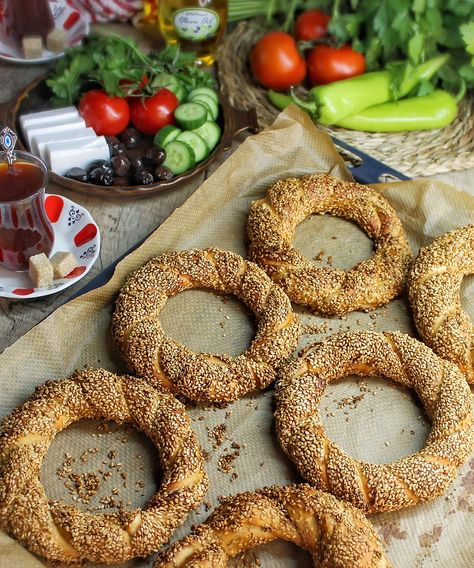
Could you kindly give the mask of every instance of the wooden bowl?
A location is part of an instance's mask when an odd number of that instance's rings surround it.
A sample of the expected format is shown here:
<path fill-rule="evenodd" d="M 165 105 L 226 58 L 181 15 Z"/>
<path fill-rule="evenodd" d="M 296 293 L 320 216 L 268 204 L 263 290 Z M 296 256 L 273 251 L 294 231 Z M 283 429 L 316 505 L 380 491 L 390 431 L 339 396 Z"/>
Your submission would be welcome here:
<path fill-rule="evenodd" d="M 222 136 L 218 145 L 208 157 L 190 170 L 168 181 L 158 182 L 148 185 L 112 186 L 103 186 L 81 182 L 67 178 L 50 171 L 50 180 L 66 188 L 82 194 L 107 197 L 134 198 L 148 197 L 170 188 L 175 188 L 185 183 L 203 171 L 225 150 L 231 146 L 233 138 L 240 132 L 248 129 L 255 132 L 259 129 L 255 109 L 241 110 L 233 108 L 224 92 L 220 92 L 220 113 L 218 121 L 222 131 Z M 18 146 L 25 150 L 26 146 L 19 122 L 19 117 L 23 114 L 51 109 L 49 101 L 51 93 L 46 84 L 46 75 L 33 82 L 26 87 L 10 102 L 0 106 L 0 123 L 9 126 L 17 132 L 19 138 Z"/>

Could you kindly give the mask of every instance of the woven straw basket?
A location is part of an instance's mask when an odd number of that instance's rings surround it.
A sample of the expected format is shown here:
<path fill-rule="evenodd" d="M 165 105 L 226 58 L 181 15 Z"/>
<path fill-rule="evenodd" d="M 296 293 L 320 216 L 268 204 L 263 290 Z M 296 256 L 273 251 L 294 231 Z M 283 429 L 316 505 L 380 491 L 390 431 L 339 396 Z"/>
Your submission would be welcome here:
<path fill-rule="evenodd" d="M 413 177 L 424 176 L 474 167 L 474 110 L 473 98 L 465 98 L 459 105 L 458 118 L 450 125 L 441 129 L 395 133 L 369 133 L 319 125 L 328 133 L 356 147 L 407 175 Z M 219 51 L 219 79 L 222 87 L 226 90 L 232 104 L 238 108 L 255 108 L 259 119 L 259 125 L 263 127 L 270 124 L 279 112 L 267 99 L 265 89 L 257 85 L 252 78 L 248 62 L 251 48 L 264 31 L 251 23 L 241 22 L 226 38 Z"/>

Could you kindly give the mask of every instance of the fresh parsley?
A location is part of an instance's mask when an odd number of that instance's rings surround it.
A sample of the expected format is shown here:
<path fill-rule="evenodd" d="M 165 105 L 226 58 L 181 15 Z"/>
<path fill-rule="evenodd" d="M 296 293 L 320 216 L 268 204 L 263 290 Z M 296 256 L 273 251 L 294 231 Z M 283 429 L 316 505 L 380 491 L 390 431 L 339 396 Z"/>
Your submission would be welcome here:
<path fill-rule="evenodd" d="M 188 90 L 202 86 L 215 87 L 215 81 L 210 73 L 194 65 L 195 54 L 182 52 L 177 46 L 170 46 L 159 52 L 144 53 L 133 39 L 114 35 L 90 35 L 84 39 L 82 45 L 66 50 L 65 56 L 59 60 L 50 76 L 46 81 L 53 94 L 52 103 L 57 106 L 61 106 L 75 104 L 83 92 L 93 84 L 100 86 L 111 96 L 150 95 L 154 77 L 164 73 L 173 74 L 179 83 Z"/>

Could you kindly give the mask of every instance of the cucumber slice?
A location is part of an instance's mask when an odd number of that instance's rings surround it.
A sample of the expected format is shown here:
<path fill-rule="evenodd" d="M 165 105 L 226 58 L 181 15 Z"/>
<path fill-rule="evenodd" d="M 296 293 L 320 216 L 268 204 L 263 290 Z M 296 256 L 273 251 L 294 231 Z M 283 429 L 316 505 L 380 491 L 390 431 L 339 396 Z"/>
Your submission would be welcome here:
<path fill-rule="evenodd" d="M 181 105 L 175 110 L 174 115 L 177 123 L 185 130 L 192 130 L 202 125 L 207 119 L 207 108 L 203 105 L 197 102 L 189 102 Z"/>
<path fill-rule="evenodd" d="M 221 137 L 221 132 L 220 128 L 218 124 L 214 122 L 208 121 L 193 131 L 203 138 L 207 145 L 210 152 L 217 145 Z"/>
<path fill-rule="evenodd" d="M 177 136 L 183 131 L 175 126 L 171 125 L 167 125 L 163 127 L 155 134 L 153 144 L 159 147 L 163 147 L 168 144 L 172 141 L 177 138 Z"/>
<path fill-rule="evenodd" d="M 210 88 L 206 87 L 199 87 L 194 89 L 189 93 L 188 97 L 188 101 L 192 101 L 192 100 L 195 96 L 203 94 L 209 96 L 214 99 L 216 103 L 219 103 L 219 100 L 217 92 Z"/>
<path fill-rule="evenodd" d="M 177 85 L 165 85 L 164 87 L 175 94 L 180 104 L 185 100 L 186 100 L 187 94 L 187 93 L 184 87 L 179 84 L 175 84 Z"/>
<path fill-rule="evenodd" d="M 180 174 L 192 168 L 196 163 L 196 159 L 194 151 L 190 145 L 182 141 L 174 140 L 165 146 L 166 153 L 167 155 L 163 165 L 167 167 L 176 175 Z"/>
<path fill-rule="evenodd" d="M 171 91 L 171 86 L 178 85 L 178 81 L 176 77 L 171 74 L 167 73 L 161 73 L 155 77 L 152 81 L 151 86 L 154 88 L 164 88 L 162 87 L 169 88 Z"/>
<path fill-rule="evenodd" d="M 217 119 L 219 111 L 219 106 L 217 102 L 211 97 L 207 95 L 203 94 L 198 94 L 192 99 L 192 103 L 201 103 L 208 107 L 212 114 L 214 122 Z"/>
<path fill-rule="evenodd" d="M 195 132 L 191 131 L 183 131 L 176 139 L 177 141 L 181 141 L 189 144 L 192 148 L 195 154 L 196 162 L 201 162 L 208 155 L 210 151 L 208 146 L 204 139 L 200 135 Z"/>

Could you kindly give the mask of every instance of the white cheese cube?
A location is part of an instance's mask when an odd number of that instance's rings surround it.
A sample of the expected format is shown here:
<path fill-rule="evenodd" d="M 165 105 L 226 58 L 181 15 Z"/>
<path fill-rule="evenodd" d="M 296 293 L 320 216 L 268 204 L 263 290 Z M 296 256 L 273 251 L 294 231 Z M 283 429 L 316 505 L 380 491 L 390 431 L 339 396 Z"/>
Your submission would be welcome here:
<path fill-rule="evenodd" d="M 26 137 L 25 129 L 31 129 L 40 126 L 45 126 L 69 121 L 71 119 L 79 117 L 79 113 L 77 108 L 73 106 L 26 114 L 20 117 L 20 125 Z"/>
<path fill-rule="evenodd" d="M 72 270 L 78 266 L 76 259 L 73 253 L 64 251 L 58 251 L 52 256 L 50 260 L 52 265 L 54 278 L 63 278 L 67 276 Z"/>
<path fill-rule="evenodd" d="M 98 137 L 93 129 L 88 127 L 89 128 L 80 128 L 71 130 L 57 131 L 49 131 L 45 133 L 37 135 L 34 142 L 37 153 L 42 159 L 45 159 L 45 153 L 46 145 L 58 143 L 65 143 L 74 140 L 94 139 Z"/>
<path fill-rule="evenodd" d="M 46 134 L 53 134 L 61 132 L 73 132 L 74 130 L 86 128 L 85 121 L 80 117 L 76 117 L 65 122 L 46 126 L 46 125 L 36 127 L 36 128 L 27 130 L 26 136 L 31 152 L 38 155 L 38 148 L 36 142 L 37 137 Z"/>
<path fill-rule="evenodd" d="M 71 141 L 67 143 L 61 143 L 51 148 L 47 144 L 45 152 L 45 159 L 52 171 L 60 175 L 65 175 L 70 168 L 74 167 L 78 167 L 86 169 L 91 162 L 97 159 L 110 160 L 110 154 L 109 147 L 104 136 L 94 139 L 79 141 Z"/>

